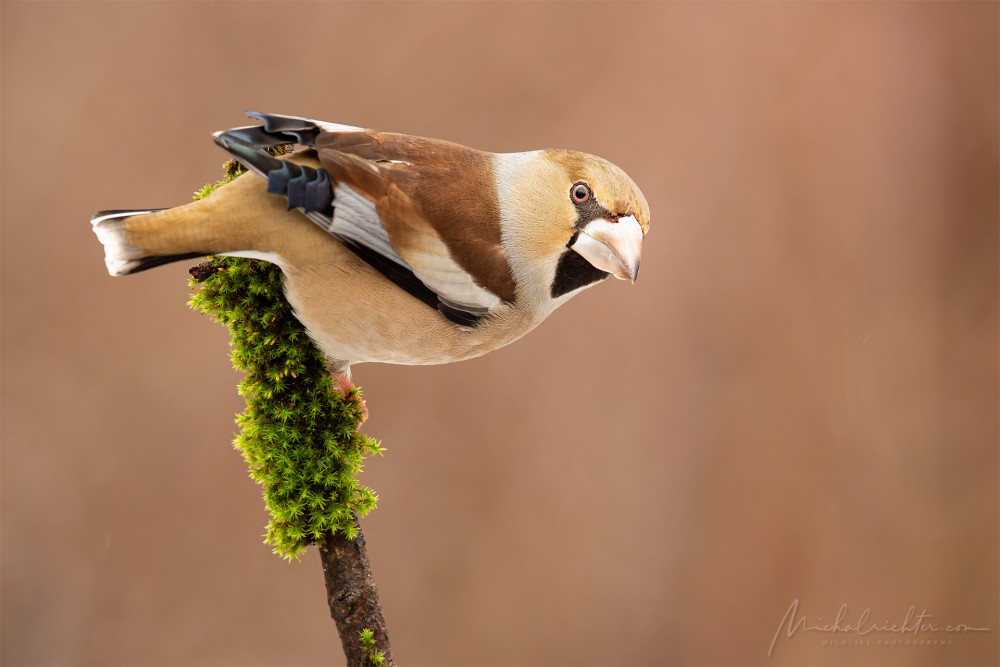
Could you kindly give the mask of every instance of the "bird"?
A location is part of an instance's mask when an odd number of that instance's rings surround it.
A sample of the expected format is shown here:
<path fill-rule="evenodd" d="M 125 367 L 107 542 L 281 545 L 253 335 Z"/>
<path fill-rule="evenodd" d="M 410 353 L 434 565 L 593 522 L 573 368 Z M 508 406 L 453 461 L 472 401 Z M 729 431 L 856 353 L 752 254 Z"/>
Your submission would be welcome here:
<path fill-rule="evenodd" d="M 536 327 L 567 300 L 611 276 L 634 283 L 639 271 L 642 243 L 651 223 L 648 203 L 637 185 L 622 169 L 600 157 L 560 148 L 495 154 L 446 141 L 286 115 L 246 111 L 257 124 L 214 133 L 214 141 L 248 169 L 246 173 L 203 199 L 168 209 L 104 210 L 92 216 L 92 228 L 104 248 L 107 271 L 113 276 L 129 275 L 171 262 L 210 255 L 256 258 L 276 264 L 281 269 L 285 296 L 310 337 L 322 351 L 340 392 L 353 390 L 352 365 L 370 362 L 413 365 L 450 363 L 477 357 L 512 343 Z M 277 157 L 267 149 L 292 144 L 297 150 Z"/>

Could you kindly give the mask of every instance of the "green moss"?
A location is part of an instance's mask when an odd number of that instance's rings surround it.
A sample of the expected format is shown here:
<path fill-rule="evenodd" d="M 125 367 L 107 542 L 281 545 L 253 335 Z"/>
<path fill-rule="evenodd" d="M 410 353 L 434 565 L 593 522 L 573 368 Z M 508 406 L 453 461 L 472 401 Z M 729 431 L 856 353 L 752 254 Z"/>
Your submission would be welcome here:
<path fill-rule="evenodd" d="M 369 663 L 373 667 L 382 667 L 385 663 L 385 652 L 375 649 L 376 643 L 373 630 L 366 628 L 361 631 L 359 638 L 361 644 Z"/>
<path fill-rule="evenodd" d="M 246 410 L 236 418 L 241 430 L 234 443 L 249 464 L 250 476 L 264 487 L 264 499 L 271 516 L 266 532 L 266 541 L 276 552 L 289 560 L 330 531 L 341 531 L 352 539 L 357 530 L 352 517 L 364 515 L 376 506 L 377 495 L 356 480 L 366 456 L 384 451 L 376 441 L 357 432 L 361 417 L 359 389 L 344 397 L 335 390 L 322 353 L 311 341 L 283 295 L 281 271 L 277 266 L 258 260 L 214 256 L 209 269 L 190 282 L 195 291 L 189 305 L 228 326 L 232 335 L 231 354 L 235 369 L 247 373 L 238 390 L 246 400 Z M 194 194 L 198 200 L 243 173 L 239 163 L 226 162 L 226 178 Z"/>

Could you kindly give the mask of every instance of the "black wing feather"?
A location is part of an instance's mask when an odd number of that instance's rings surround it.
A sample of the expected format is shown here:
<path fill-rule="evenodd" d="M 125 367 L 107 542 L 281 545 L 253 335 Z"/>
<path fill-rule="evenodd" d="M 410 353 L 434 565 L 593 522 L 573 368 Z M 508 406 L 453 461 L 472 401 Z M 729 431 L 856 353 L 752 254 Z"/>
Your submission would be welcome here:
<path fill-rule="evenodd" d="M 229 152 L 241 163 L 266 178 L 268 192 L 286 196 L 289 209 L 297 208 L 330 232 L 335 202 L 333 191 L 334 183 L 325 169 L 316 169 L 277 159 L 265 149 L 291 143 L 312 147 L 321 129 L 313 122 L 303 118 L 248 111 L 245 115 L 262 121 L 262 126 L 235 128 L 215 135 L 215 142 Z M 476 326 L 485 315 L 480 313 L 471 313 L 444 302 L 441 297 L 418 278 L 412 270 L 368 247 L 333 233 L 333 235 L 359 257 L 399 287 L 456 324 L 469 327 Z"/>

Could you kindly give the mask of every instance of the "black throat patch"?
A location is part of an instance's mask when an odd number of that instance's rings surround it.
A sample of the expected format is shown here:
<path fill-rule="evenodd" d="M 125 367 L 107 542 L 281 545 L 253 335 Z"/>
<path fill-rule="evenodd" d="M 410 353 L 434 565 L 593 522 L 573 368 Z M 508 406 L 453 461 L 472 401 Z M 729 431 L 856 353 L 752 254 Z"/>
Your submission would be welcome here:
<path fill-rule="evenodd" d="M 559 258 L 550 292 L 552 298 L 557 298 L 565 294 L 608 278 L 610 274 L 594 267 L 594 266 L 578 253 L 568 247 Z"/>
<path fill-rule="evenodd" d="M 576 231 L 567 244 L 567 248 L 559 258 L 550 292 L 551 298 L 556 298 L 578 289 L 606 279 L 610 274 L 595 267 L 581 255 L 571 248 L 581 230 L 591 221 L 600 217 L 610 219 L 614 217 L 608 210 L 599 204 L 595 198 L 591 197 L 586 203 L 574 203 L 579 217 L 574 225 Z"/>

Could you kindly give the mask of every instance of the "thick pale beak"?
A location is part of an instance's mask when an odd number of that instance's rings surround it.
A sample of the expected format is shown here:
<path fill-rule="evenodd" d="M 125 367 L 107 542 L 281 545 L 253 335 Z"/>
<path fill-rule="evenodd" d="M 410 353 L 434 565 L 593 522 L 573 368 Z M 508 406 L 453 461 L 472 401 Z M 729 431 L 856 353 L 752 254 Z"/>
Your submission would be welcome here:
<path fill-rule="evenodd" d="M 641 255 L 643 232 L 634 216 L 620 217 L 616 223 L 600 217 L 591 221 L 579 233 L 577 239 L 570 247 L 582 256 L 596 268 L 614 275 L 616 278 L 635 282 L 639 269 Z"/>

